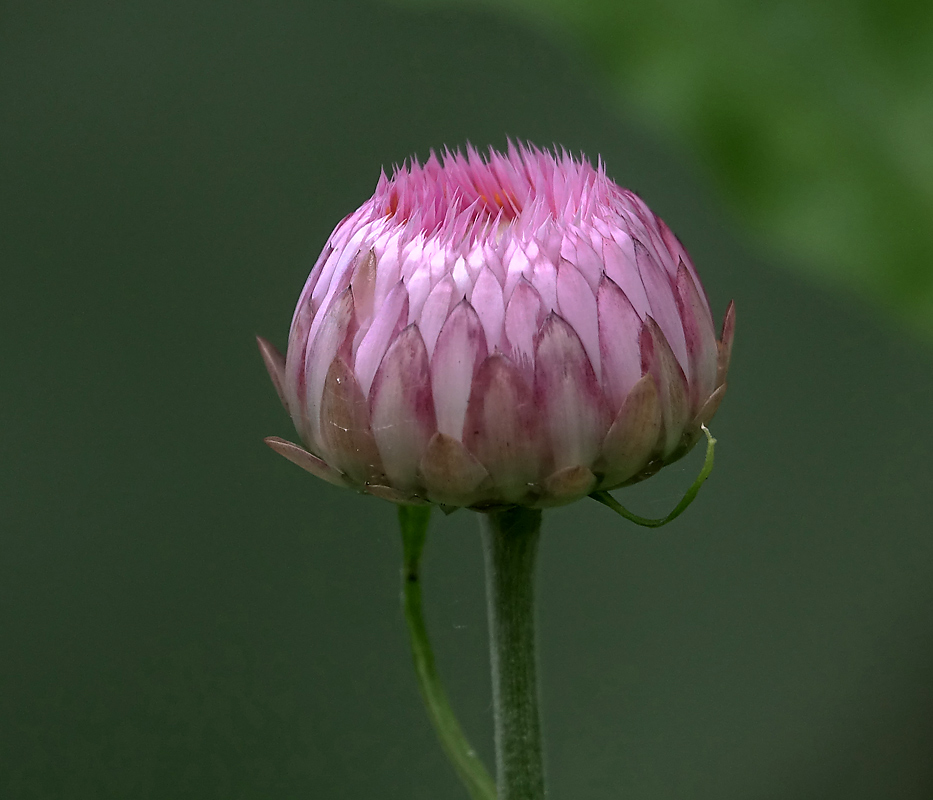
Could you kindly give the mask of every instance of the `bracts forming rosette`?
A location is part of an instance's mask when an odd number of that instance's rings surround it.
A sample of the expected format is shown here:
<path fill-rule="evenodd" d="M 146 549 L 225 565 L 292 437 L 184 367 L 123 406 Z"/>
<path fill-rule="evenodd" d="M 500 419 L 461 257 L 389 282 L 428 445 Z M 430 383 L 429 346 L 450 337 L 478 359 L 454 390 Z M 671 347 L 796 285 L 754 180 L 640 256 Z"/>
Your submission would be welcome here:
<path fill-rule="evenodd" d="M 725 392 L 734 324 L 733 306 L 729 306 L 718 342 L 709 305 L 693 264 L 681 243 L 639 197 L 609 180 L 603 167 L 528 146 L 510 146 L 505 155 L 492 150 L 485 159 L 472 149 L 397 168 L 391 178 L 381 175 L 373 197 L 338 224 L 306 282 L 292 321 L 286 357 L 260 339 L 266 365 L 306 449 L 272 436 L 269 446 L 321 478 L 401 503 L 435 503 L 454 507 L 553 506 L 641 480 L 690 451 Z"/>

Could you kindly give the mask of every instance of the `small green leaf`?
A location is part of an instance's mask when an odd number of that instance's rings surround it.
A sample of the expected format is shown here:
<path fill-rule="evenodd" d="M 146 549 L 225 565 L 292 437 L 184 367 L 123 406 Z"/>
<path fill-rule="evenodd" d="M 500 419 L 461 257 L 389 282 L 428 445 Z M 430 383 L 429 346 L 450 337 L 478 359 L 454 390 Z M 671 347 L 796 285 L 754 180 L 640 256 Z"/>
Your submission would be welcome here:
<path fill-rule="evenodd" d="M 707 438 L 707 450 L 703 466 L 698 476 L 676 507 L 664 518 L 656 519 L 645 518 L 628 511 L 606 491 L 599 491 L 589 494 L 591 498 L 605 505 L 623 517 L 644 527 L 656 528 L 667 524 L 679 516 L 694 500 L 703 484 L 713 469 L 716 439 L 711 434 L 707 427 L 703 424 L 702 429 Z"/>

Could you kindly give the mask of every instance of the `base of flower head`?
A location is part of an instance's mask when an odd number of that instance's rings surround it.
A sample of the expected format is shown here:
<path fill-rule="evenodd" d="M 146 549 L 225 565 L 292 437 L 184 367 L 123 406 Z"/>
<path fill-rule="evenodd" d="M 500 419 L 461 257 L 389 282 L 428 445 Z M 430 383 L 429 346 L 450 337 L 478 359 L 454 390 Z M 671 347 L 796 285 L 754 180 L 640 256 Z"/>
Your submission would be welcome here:
<path fill-rule="evenodd" d="M 520 480 L 495 472 L 495 447 L 490 458 L 488 442 L 469 440 L 472 447 L 438 430 L 425 441 L 422 454 L 411 471 L 415 478 L 407 485 L 390 485 L 382 465 L 370 466 L 378 456 L 367 456 L 364 448 L 350 448 L 352 457 L 345 462 L 354 469 L 343 470 L 343 463 L 277 437 L 269 437 L 264 441 L 276 452 L 312 474 L 335 485 L 351 489 L 402 505 L 437 505 L 446 512 L 465 507 L 486 512 L 515 506 L 543 508 L 565 505 L 592 494 L 626 487 L 644 480 L 688 453 L 701 437 L 703 428 L 716 412 L 726 391 L 725 374 L 730 353 L 733 315 L 731 307 L 727 315 L 719 357 L 722 380 L 689 423 L 676 422 L 679 435 L 673 438 L 667 430 L 672 418 L 663 411 L 663 394 L 671 389 L 663 374 L 647 371 L 631 389 L 598 447 L 596 456 L 586 463 L 568 463 L 532 480 Z M 269 342 L 260 339 L 258 344 L 277 390 L 281 386 L 284 358 Z M 487 387 L 497 388 L 505 359 L 491 359 Z M 354 426 L 351 415 L 347 415 L 344 426 L 331 425 L 337 433 L 349 432 Z M 504 439 L 508 439 L 510 429 L 504 428 Z M 279 395 L 288 410 L 284 392 Z M 354 383 L 345 378 L 343 387 Z M 532 460 L 534 473 L 539 463 Z M 522 446 L 519 438 L 512 447 Z M 338 385 L 328 397 L 337 394 Z"/>
<path fill-rule="evenodd" d="M 330 466 L 322 459 L 298 445 L 277 437 L 268 437 L 264 440 L 269 447 L 293 463 L 319 478 L 339 487 L 348 488 L 401 505 L 438 505 L 446 514 L 463 507 L 482 512 L 493 512 L 516 506 L 532 508 L 546 508 L 562 506 L 586 497 L 633 485 L 653 476 L 663 467 L 685 456 L 707 430 L 701 414 L 682 436 L 679 446 L 666 457 L 657 456 L 650 459 L 637 473 L 615 482 L 609 474 L 598 474 L 583 465 L 570 466 L 556 471 L 539 483 L 527 483 L 522 493 L 506 499 L 501 497 L 492 485 L 488 475 L 473 488 L 471 497 L 463 497 L 461 503 L 445 489 L 406 491 L 382 484 L 355 481 L 348 475 Z M 715 403 L 706 403 L 714 411 L 725 389 L 724 385 L 716 393 Z M 438 483 L 434 481 L 428 484 L 436 487 Z"/>

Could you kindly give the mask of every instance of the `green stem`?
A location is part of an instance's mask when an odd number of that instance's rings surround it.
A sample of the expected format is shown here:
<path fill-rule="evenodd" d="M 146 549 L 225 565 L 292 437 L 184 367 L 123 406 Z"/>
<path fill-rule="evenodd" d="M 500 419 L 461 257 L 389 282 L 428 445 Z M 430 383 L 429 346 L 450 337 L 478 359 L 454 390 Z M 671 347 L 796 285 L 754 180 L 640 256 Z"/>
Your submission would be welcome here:
<path fill-rule="evenodd" d="M 482 535 L 486 568 L 497 773 L 499 800 L 544 800 L 543 762 L 536 676 L 534 621 L 534 568 L 541 523 L 541 511 L 516 507 L 482 515 Z"/>
<path fill-rule="evenodd" d="M 429 715 L 443 748 L 473 800 L 496 800 L 496 788 L 494 782 L 468 741 L 453 712 L 440 681 L 430 644 L 422 610 L 420 563 L 430 516 L 431 508 L 400 505 L 398 513 L 402 536 L 404 564 L 402 577 L 403 591 L 403 609 L 408 628 L 413 659 L 419 687 Z"/>

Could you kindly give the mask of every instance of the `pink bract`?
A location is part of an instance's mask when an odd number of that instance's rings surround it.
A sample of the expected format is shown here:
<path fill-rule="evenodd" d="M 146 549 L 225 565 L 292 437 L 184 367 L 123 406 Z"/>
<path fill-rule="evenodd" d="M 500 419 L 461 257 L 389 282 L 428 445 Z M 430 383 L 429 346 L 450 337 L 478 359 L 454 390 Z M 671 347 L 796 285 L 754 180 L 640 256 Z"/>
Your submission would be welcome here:
<path fill-rule="evenodd" d="M 307 450 L 273 436 L 266 440 L 273 449 L 321 478 L 398 502 L 486 508 L 507 505 L 550 506 L 642 480 L 691 450 L 724 395 L 734 326 L 731 303 L 718 342 L 707 299 L 691 260 L 680 242 L 639 197 L 608 179 L 603 166 L 522 145 L 511 145 L 505 155 L 491 150 L 485 159 L 472 148 L 396 169 L 391 178 L 381 175 L 374 196 L 336 226 L 306 283 L 293 316 L 286 358 L 264 339 L 259 344 L 269 372 Z"/>

